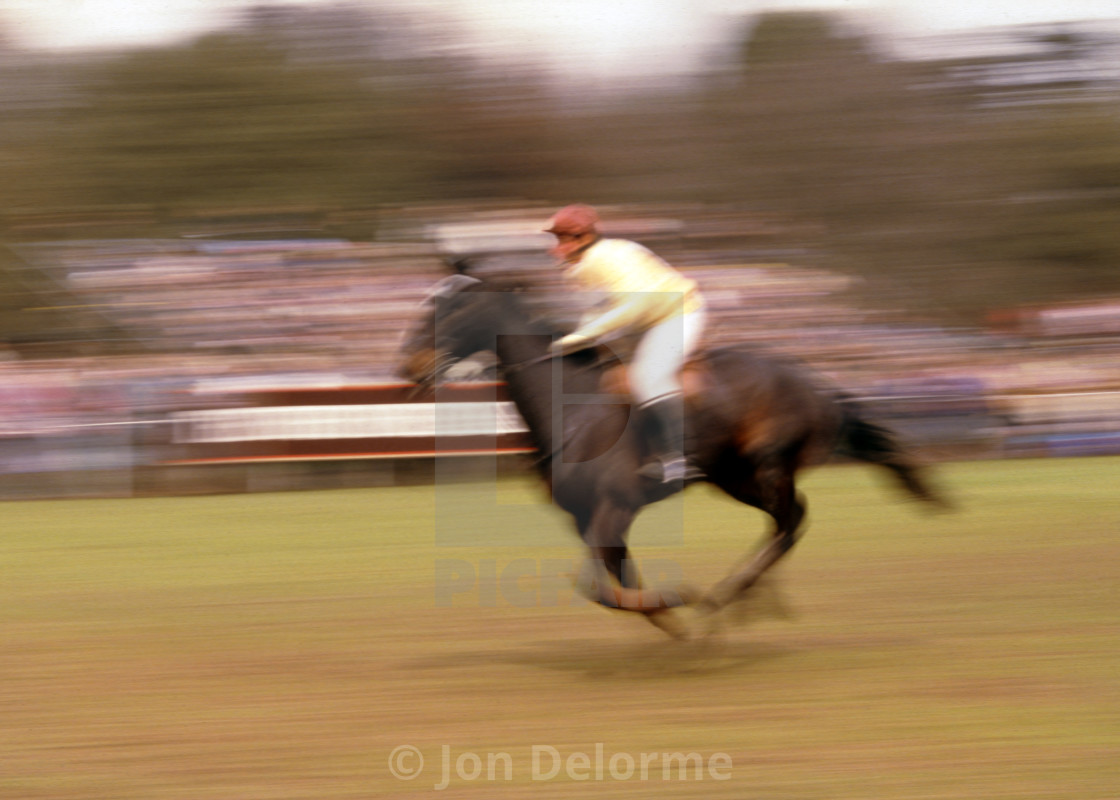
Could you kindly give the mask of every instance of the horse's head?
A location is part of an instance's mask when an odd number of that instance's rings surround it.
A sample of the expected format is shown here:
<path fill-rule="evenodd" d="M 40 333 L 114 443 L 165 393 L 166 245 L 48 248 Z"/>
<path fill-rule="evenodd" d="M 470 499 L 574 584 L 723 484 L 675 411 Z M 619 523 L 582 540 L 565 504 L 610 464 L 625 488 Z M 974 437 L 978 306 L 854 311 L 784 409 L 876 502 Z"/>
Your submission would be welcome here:
<path fill-rule="evenodd" d="M 433 382 L 454 363 L 481 351 L 493 350 L 496 324 L 510 310 L 509 294 L 474 278 L 463 275 L 454 275 L 439 282 L 428 295 L 425 314 L 406 339 L 402 349 L 402 360 L 396 371 L 404 378 L 420 384 Z"/>

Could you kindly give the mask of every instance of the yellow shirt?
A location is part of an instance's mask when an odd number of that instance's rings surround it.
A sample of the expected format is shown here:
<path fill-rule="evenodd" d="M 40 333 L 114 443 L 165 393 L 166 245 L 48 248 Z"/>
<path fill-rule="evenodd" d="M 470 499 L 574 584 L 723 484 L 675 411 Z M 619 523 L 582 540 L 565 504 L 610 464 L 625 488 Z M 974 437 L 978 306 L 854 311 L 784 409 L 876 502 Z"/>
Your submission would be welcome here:
<path fill-rule="evenodd" d="M 626 329 L 644 330 L 673 317 L 700 309 L 704 305 L 696 283 L 685 277 L 648 249 L 632 241 L 617 239 L 601 239 L 584 251 L 580 260 L 565 271 L 565 276 L 587 290 L 605 293 L 610 308 L 605 312 L 585 319 L 574 334 L 594 340 Z"/>

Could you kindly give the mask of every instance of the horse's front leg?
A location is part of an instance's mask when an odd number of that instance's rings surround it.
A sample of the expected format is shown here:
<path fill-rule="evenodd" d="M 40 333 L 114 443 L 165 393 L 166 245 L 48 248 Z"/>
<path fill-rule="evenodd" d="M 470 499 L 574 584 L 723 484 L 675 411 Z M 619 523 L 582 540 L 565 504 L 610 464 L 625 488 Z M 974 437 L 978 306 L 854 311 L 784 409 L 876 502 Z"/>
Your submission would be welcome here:
<path fill-rule="evenodd" d="M 643 614 L 654 625 L 674 637 L 682 638 L 688 634 L 681 624 L 665 611 L 686 604 L 679 591 L 642 588 L 638 567 L 630 560 L 626 539 L 636 511 L 604 499 L 599 503 L 580 527 L 580 533 L 589 548 L 590 557 L 580 577 L 580 590 L 590 599 L 606 607 Z"/>

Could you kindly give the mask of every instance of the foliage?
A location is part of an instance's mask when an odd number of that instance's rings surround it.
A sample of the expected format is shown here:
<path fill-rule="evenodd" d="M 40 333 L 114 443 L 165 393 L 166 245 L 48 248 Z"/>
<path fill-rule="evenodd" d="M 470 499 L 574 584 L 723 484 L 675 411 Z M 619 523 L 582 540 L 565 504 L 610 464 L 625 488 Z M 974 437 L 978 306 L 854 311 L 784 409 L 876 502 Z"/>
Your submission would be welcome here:
<path fill-rule="evenodd" d="M 254 8 L 234 27 L 176 46 L 47 62 L 9 48 L 0 53 L 0 202 L 6 216 L 147 208 L 155 219 L 184 212 L 302 207 L 345 209 L 474 198 L 726 204 L 781 216 L 818 235 L 781 244 L 825 252 L 829 267 L 863 275 L 893 300 L 898 292 L 940 314 L 975 316 L 1000 305 L 1120 292 L 1114 266 L 1120 259 L 1120 149 L 1115 90 L 1091 80 L 1060 81 L 1021 97 L 982 79 L 993 70 L 1081 65 L 1105 44 L 1063 32 L 1023 34 L 1022 45 L 1043 55 L 919 62 L 884 57 L 870 38 L 826 15 L 778 12 L 750 20 L 735 64 L 718 64 L 689 82 L 588 92 L 586 87 L 563 87 L 528 65 L 473 58 L 446 21 L 328 5 Z"/>

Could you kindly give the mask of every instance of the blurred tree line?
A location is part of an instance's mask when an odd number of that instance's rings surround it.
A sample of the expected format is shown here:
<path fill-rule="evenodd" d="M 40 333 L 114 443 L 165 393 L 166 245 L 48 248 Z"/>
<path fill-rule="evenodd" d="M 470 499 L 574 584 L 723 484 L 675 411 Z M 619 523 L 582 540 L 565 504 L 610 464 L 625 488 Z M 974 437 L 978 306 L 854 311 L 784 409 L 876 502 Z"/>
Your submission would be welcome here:
<path fill-rule="evenodd" d="M 780 215 L 813 240 L 784 243 L 825 253 L 826 266 L 862 276 L 889 302 L 925 303 L 932 312 L 971 320 L 994 307 L 1120 293 L 1120 104 L 1115 85 L 1076 69 L 1113 42 L 1080 33 L 1024 31 L 1022 53 L 1010 56 L 911 61 L 886 56 L 872 38 L 827 15 L 777 12 L 745 21 L 737 54 L 686 80 L 589 87 L 561 81 L 540 66 L 480 57 L 448 22 L 339 6 L 253 8 L 238 24 L 185 44 L 111 54 L 48 58 L 0 44 L 0 217 L 140 209 L 144 219 L 167 219 L 179 214 L 295 208 L 360 209 L 483 198 L 527 198 L 546 201 L 700 203 Z"/>

